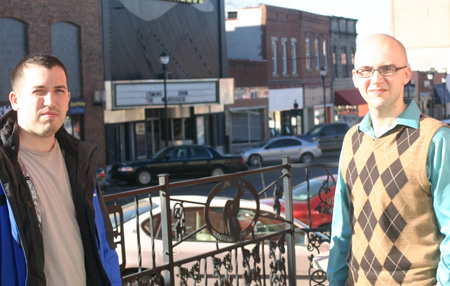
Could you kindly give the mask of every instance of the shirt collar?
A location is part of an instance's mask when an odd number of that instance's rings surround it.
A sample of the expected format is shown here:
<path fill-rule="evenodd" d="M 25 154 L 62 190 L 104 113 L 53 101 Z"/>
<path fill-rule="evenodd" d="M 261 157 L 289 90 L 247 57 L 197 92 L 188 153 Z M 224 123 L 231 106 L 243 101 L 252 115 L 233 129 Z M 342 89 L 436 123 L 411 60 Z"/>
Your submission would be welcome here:
<path fill-rule="evenodd" d="M 417 129 L 419 128 L 420 113 L 421 113 L 417 105 L 413 99 L 408 99 L 404 101 L 408 106 L 399 116 L 393 124 L 385 133 L 393 129 L 398 125 L 402 125 Z M 358 132 L 363 132 L 367 134 L 373 138 L 376 139 L 373 129 L 372 124 L 372 120 L 369 112 L 363 119 L 360 124 L 358 128 Z"/>

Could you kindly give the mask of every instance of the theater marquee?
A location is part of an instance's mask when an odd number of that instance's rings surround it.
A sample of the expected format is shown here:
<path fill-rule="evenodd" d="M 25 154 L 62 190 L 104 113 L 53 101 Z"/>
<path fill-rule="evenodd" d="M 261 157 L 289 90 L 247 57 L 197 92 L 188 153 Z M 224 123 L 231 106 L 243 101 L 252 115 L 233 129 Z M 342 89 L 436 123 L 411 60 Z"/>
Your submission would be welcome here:
<path fill-rule="evenodd" d="M 167 94 L 167 105 L 187 105 L 210 104 L 228 104 L 233 102 L 233 91 L 234 85 L 232 79 L 199 79 L 195 80 L 167 80 L 166 86 Z M 105 88 L 106 96 L 106 109 L 112 110 L 129 109 L 142 107 L 163 106 L 165 97 L 164 88 L 164 82 L 161 80 L 147 80 L 143 81 L 118 81 L 106 82 Z"/>

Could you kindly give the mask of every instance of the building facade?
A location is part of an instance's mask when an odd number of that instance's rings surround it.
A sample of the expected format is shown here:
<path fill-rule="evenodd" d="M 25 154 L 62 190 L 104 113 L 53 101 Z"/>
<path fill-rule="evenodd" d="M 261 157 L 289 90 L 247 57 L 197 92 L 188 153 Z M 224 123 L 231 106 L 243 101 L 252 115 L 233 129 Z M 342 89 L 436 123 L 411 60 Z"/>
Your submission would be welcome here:
<path fill-rule="evenodd" d="M 333 107 L 331 96 L 331 71 L 326 74 L 323 81 L 320 74 L 321 69 L 329 70 L 331 65 L 329 28 L 330 24 L 329 17 L 296 10 L 277 7 L 262 4 L 257 7 L 243 9 L 229 12 L 226 22 L 227 40 L 227 47 L 230 64 L 230 76 L 235 78 L 235 89 L 257 87 L 251 82 L 252 76 L 244 69 L 253 61 L 260 61 L 260 72 L 252 71 L 259 75 L 259 88 L 266 87 L 268 96 L 268 127 L 261 130 L 268 130 L 266 137 L 278 135 L 292 135 L 304 133 L 306 129 L 325 120 L 324 109 L 327 115 L 327 122 L 332 121 Z"/>
<path fill-rule="evenodd" d="M 206 144 L 227 152 L 226 128 L 224 114 L 224 104 L 233 102 L 233 80 L 228 78 L 228 65 L 225 44 L 223 0 L 206 0 L 201 4 L 179 3 L 171 1 L 136 1 L 102 0 L 105 69 L 105 116 L 108 164 L 123 161 L 149 157 L 166 145 L 189 143 Z M 169 57 L 165 74 L 159 57 L 164 51 Z"/>

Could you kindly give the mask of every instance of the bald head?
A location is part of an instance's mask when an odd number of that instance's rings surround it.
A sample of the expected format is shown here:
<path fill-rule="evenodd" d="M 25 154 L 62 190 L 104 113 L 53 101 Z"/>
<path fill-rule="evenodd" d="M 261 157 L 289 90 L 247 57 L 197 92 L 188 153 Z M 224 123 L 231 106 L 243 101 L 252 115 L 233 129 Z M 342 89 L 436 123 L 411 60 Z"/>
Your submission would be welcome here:
<path fill-rule="evenodd" d="M 404 66 L 408 65 L 408 61 L 407 57 L 406 50 L 402 43 L 393 37 L 385 34 L 376 34 L 363 41 L 361 45 L 358 48 L 355 55 L 355 70 L 363 66 L 367 66 L 367 61 L 371 61 L 371 66 L 375 62 L 386 64 L 394 64 L 398 66 Z"/>

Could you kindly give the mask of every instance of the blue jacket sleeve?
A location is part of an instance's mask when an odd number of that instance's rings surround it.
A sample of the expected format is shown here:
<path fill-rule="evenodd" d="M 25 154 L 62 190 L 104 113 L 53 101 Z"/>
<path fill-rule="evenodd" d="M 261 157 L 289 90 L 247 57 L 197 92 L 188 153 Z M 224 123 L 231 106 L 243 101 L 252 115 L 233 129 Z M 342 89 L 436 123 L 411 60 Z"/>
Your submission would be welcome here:
<path fill-rule="evenodd" d="M 121 278 L 120 269 L 118 260 L 118 256 L 114 248 L 111 248 L 108 240 L 105 223 L 109 223 L 109 221 L 104 221 L 105 214 L 102 210 L 99 200 L 96 189 L 94 197 L 95 219 L 97 230 L 98 239 L 97 242 L 97 249 L 101 262 L 102 260 L 103 267 L 109 278 L 111 285 L 116 286 L 122 285 Z"/>
<path fill-rule="evenodd" d="M 445 236 L 439 248 L 441 253 L 437 271 L 437 285 L 450 285 L 450 128 L 445 127 L 441 127 L 436 133 L 430 145 L 427 162 L 427 172 L 431 186 L 431 191 L 433 199 L 433 205 L 438 225 L 440 232 Z"/>
<path fill-rule="evenodd" d="M 19 232 L 16 225 L 12 211 L 4 193 L 3 187 L 0 181 L 0 285 L 26 285 L 26 265 L 25 256 L 23 249 L 20 245 L 20 239 Z"/>
<path fill-rule="evenodd" d="M 340 286 L 345 285 L 348 275 L 349 270 L 346 261 L 349 252 L 351 236 L 351 230 L 349 214 L 349 202 L 345 185 L 345 184 L 339 167 L 338 180 L 335 192 L 331 236 L 331 245 L 327 273 L 327 277 L 330 286 Z"/>

